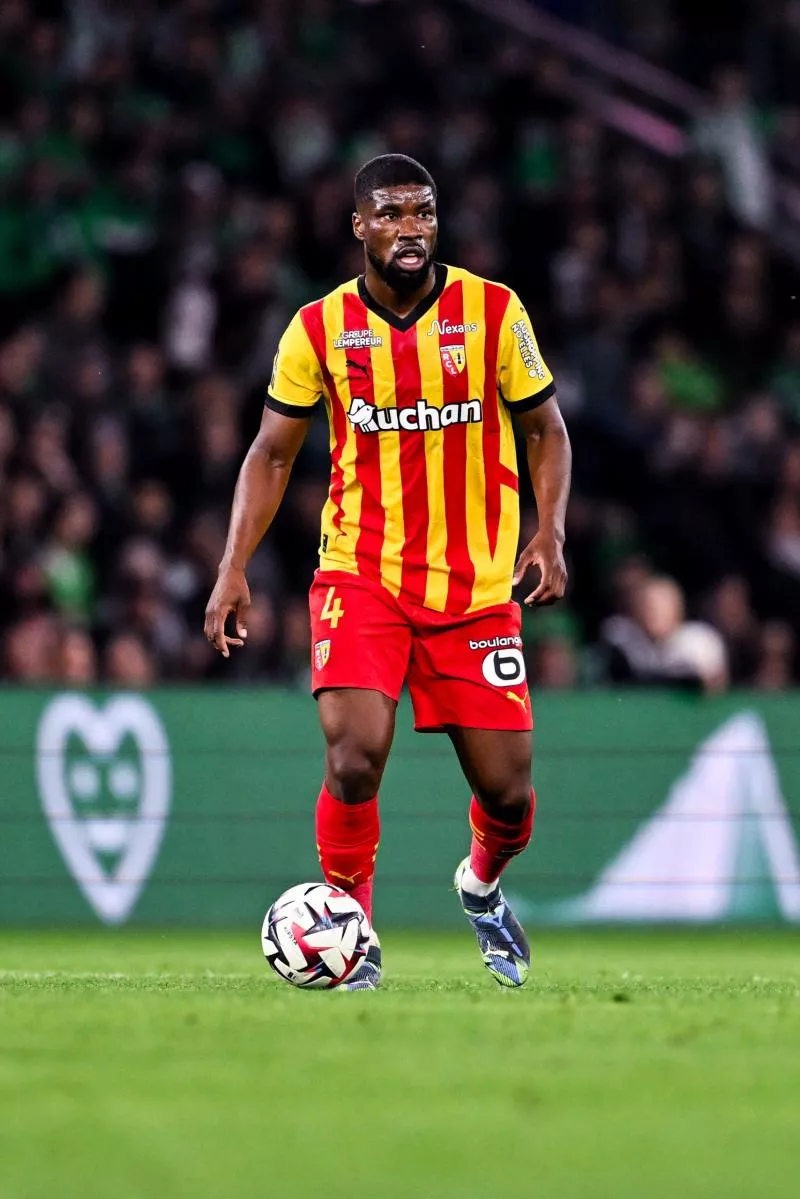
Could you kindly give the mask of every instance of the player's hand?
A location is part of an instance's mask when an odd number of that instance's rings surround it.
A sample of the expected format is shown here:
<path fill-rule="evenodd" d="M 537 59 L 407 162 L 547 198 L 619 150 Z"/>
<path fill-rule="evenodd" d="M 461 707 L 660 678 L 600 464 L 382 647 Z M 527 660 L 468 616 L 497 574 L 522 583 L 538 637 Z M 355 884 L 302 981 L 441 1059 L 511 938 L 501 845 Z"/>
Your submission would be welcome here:
<path fill-rule="evenodd" d="M 205 616 L 204 632 L 207 639 L 226 659 L 230 656 L 230 646 L 243 647 L 247 636 L 246 620 L 250 605 L 250 594 L 248 585 L 243 571 L 230 567 L 222 567 L 219 573 L 218 578 L 207 605 Z M 235 615 L 235 624 L 236 636 L 231 636 L 225 633 L 226 620 L 232 611 Z"/>
<path fill-rule="evenodd" d="M 518 559 L 513 576 L 513 585 L 518 584 L 531 566 L 539 567 L 540 579 L 537 587 L 525 598 L 524 603 L 531 606 L 543 606 L 553 604 L 564 596 L 568 577 L 560 540 L 553 536 L 539 531 L 522 551 Z"/>

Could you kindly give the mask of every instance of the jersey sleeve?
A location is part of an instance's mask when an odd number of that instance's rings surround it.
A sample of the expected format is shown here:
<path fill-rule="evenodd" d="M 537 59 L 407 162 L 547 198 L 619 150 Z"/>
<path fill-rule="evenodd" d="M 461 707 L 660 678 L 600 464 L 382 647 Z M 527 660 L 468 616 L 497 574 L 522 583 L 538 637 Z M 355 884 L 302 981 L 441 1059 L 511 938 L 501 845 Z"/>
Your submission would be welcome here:
<path fill-rule="evenodd" d="M 528 314 L 517 295 L 513 291 L 504 315 L 500 333 L 498 359 L 498 385 L 503 401 L 512 412 L 524 412 L 536 407 L 555 394 L 555 385 L 552 374 L 541 356 Z"/>
<path fill-rule="evenodd" d="M 284 415 L 302 417 L 310 417 L 323 394 L 322 375 L 319 362 L 299 313 L 297 313 L 287 327 L 280 341 L 265 402 L 267 407 Z"/>

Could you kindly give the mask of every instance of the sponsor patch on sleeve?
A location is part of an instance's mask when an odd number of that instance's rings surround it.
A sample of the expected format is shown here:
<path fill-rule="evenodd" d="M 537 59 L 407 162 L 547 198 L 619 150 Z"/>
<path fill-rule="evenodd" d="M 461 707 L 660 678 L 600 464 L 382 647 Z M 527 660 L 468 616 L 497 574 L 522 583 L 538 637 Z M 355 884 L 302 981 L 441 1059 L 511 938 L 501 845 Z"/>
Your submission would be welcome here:
<path fill-rule="evenodd" d="M 517 340 L 518 348 L 529 377 L 543 380 L 547 378 L 547 372 L 529 325 L 525 319 L 520 319 L 510 326 Z"/>

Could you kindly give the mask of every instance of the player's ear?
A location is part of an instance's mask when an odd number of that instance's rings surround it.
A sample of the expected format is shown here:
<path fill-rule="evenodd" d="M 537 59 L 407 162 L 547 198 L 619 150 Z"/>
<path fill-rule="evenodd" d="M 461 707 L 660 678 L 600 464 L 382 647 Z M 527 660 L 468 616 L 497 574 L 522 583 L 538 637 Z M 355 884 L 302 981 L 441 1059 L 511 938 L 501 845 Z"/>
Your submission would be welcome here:
<path fill-rule="evenodd" d="M 352 219 L 353 231 L 356 238 L 361 241 L 365 241 L 365 237 L 363 221 L 359 213 L 356 210 L 352 215 Z"/>

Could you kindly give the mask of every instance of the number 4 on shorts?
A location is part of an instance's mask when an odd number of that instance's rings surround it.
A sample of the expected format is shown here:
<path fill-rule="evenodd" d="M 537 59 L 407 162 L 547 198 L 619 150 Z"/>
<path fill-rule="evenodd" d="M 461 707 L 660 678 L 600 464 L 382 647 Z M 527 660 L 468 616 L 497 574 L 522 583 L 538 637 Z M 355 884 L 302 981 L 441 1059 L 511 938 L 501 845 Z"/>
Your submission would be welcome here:
<path fill-rule="evenodd" d="M 343 606 L 340 599 L 335 594 L 335 587 L 331 585 L 328 589 L 321 614 L 321 620 L 325 621 L 329 621 L 332 629 L 336 629 L 340 620 L 344 614 Z"/>

